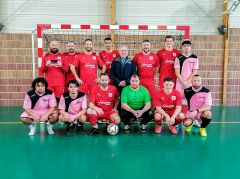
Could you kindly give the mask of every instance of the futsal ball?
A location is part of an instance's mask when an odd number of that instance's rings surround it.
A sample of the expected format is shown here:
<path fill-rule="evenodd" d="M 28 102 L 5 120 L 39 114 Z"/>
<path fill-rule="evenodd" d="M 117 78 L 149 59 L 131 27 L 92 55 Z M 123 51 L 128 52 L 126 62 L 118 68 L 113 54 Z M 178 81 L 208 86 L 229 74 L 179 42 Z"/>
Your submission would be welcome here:
<path fill-rule="evenodd" d="M 111 135 L 116 135 L 118 133 L 119 129 L 118 125 L 113 124 L 109 124 L 107 128 L 107 132 Z"/>

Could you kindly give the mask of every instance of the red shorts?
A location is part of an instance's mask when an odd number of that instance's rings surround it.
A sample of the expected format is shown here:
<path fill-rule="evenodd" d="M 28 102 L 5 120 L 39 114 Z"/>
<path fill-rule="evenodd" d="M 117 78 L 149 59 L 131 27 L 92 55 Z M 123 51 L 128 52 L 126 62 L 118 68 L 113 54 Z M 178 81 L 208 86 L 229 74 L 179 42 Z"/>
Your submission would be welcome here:
<path fill-rule="evenodd" d="M 49 86 L 48 89 L 52 91 L 53 91 L 54 95 L 58 98 L 60 98 L 63 93 L 64 93 L 64 88 L 65 90 L 64 85 L 59 85 L 61 86 Z"/>
<path fill-rule="evenodd" d="M 110 119 L 111 116 L 116 113 L 115 110 L 110 110 L 112 111 L 104 111 L 103 114 L 99 114 L 96 112 L 98 114 L 96 115 L 98 119 Z"/>
<path fill-rule="evenodd" d="M 144 86 L 148 91 L 150 95 L 151 99 L 153 99 L 154 98 L 156 94 L 156 90 L 155 85 L 150 85 L 144 84 L 141 86 Z"/>
<path fill-rule="evenodd" d="M 174 114 L 175 110 L 176 109 L 169 111 L 165 111 L 170 117 Z M 157 113 L 157 111 L 154 112 Z"/>
<path fill-rule="evenodd" d="M 93 86 L 94 86 L 96 85 L 83 84 L 81 86 L 80 84 L 79 91 L 80 91 L 84 93 L 88 96 L 91 92 Z"/>

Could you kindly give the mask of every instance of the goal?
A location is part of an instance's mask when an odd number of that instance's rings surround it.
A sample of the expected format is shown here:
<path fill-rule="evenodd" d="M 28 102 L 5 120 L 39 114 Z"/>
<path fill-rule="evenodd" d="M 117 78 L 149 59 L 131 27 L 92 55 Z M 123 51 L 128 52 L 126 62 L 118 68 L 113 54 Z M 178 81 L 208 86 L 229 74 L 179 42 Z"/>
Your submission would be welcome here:
<path fill-rule="evenodd" d="M 97 52 L 104 49 L 103 45 L 104 41 L 104 38 L 109 37 L 113 39 L 114 48 L 118 49 L 122 45 L 127 45 L 129 49 L 129 56 L 131 57 L 138 52 L 141 51 L 141 45 L 142 41 L 146 39 L 150 40 L 152 47 L 152 51 L 156 52 L 164 46 L 164 39 L 166 35 L 172 35 L 175 39 L 175 48 L 179 48 L 180 44 L 183 39 L 189 39 L 190 35 L 190 26 L 178 26 L 156 25 L 83 25 L 61 24 L 37 24 L 37 44 L 38 68 L 42 67 L 41 66 L 43 56 L 48 50 L 49 43 L 53 40 L 59 41 L 61 47 L 60 50 L 61 52 L 65 52 L 67 42 L 71 41 L 75 42 L 78 51 L 83 51 L 83 43 L 85 39 L 89 38 L 93 40 L 94 46 L 94 51 Z M 39 69 L 38 71 L 38 75 L 42 75 Z"/>

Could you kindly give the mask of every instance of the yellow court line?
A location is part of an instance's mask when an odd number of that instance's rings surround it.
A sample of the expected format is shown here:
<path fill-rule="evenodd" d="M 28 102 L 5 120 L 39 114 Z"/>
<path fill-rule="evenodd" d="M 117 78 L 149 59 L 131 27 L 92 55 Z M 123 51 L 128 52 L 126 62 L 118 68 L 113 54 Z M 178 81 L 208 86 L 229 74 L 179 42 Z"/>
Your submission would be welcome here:
<path fill-rule="evenodd" d="M 211 122 L 211 124 L 240 124 L 240 120 L 239 122 L 228 121 L 230 122 L 223 121 L 225 122 Z M 0 125 L 5 125 L 18 124 L 22 124 L 22 122 L 0 122 Z M 151 123 L 156 123 L 154 122 L 148 122 Z M 85 122 L 88 123 L 90 122 Z M 104 121 L 103 123 L 105 123 Z M 163 123 L 165 123 L 164 121 Z"/>

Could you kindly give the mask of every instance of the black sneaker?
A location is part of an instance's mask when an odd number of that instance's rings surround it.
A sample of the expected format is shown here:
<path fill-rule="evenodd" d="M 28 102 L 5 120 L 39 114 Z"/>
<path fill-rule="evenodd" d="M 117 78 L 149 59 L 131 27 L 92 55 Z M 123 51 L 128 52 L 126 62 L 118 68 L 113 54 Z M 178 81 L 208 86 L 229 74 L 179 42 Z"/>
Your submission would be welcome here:
<path fill-rule="evenodd" d="M 77 124 L 76 127 L 76 131 L 79 132 L 83 132 L 83 125 L 81 125 Z"/>
<path fill-rule="evenodd" d="M 95 135 L 99 133 L 99 132 L 98 128 L 92 128 L 88 133 L 88 135 Z"/>
<path fill-rule="evenodd" d="M 142 124 L 141 127 L 141 132 L 144 133 L 146 132 L 146 125 Z"/>
<path fill-rule="evenodd" d="M 75 128 L 75 124 L 71 123 L 67 123 L 67 127 L 65 131 L 67 133 L 71 132 L 69 131 Z"/>

